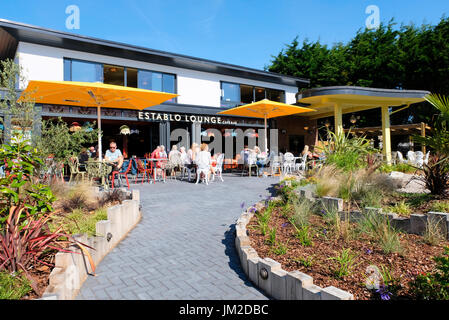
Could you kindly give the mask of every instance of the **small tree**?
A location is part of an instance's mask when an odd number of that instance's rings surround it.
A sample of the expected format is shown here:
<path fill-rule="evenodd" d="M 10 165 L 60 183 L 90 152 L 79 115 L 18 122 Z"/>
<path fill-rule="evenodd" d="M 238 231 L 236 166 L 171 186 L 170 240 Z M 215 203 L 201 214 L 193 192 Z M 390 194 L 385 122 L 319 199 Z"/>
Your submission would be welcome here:
<path fill-rule="evenodd" d="M 41 136 L 36 139 L 38 149 L 42 158 L 46 158 L 50 155 L 53 155 L 55 160 L 59 162 L 65 162 L 72 155 L 78 155 L 86 144 L 96 141 L 98 130 L 93 128 L 96 123 L 85 125 L 79 130 L 74 132 L 70 132 L 70 129 L 67 123 L 60 118 L 56 119 L 44 120 L 42 124 Z"/>
<path fill-rule="evenodd" d="M 40 121 L 40 117 L 36 117 L 37 113 L 33 99 L 28 94 L 22 93 L 22 98 L 21 102 L 18 102 L 19 97 L 21 96 L 18 91 L 19 85 L 26 83 L 26 78 L 24 77 L 22 68 L 11 59 L 0 61 L 0 88 L 5 89 L 5 96 L 3 100 L 0 100 L 0 109 L 4 116 L 9 115 L 11 116 L 11 125 L 23 133 L 27 130 L 32 128 L 36 125 L 36 121 Z"/>

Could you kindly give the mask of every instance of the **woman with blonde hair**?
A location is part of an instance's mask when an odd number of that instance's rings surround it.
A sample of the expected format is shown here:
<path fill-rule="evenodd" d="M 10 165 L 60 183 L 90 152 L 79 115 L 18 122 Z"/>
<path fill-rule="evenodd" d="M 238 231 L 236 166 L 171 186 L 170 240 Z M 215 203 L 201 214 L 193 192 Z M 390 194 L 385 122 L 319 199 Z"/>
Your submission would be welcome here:
<path fill-rule="evenodd" d="M 207 185 L 208 183 L 211 172 L 211 168 L 210 170 L 212 160 L 211 158 L 211 154 L 208 149 L 208 145 L 204 143 L 202 143 L 200 149 L 202 150 L 198 153 L 197 162 L 196 160 L 197 166 L 197 179 L 196 184 L 199 180 L 202 172 L 205 176 L 205 179 Z"/>

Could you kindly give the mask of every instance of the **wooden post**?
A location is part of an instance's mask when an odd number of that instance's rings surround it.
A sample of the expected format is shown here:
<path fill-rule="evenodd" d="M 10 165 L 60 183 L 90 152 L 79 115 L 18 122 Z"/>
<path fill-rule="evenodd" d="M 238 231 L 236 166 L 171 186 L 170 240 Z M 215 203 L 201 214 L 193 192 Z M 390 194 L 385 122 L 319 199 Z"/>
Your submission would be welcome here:
<path fill-rule="evenodd" d="M 421 135 L 424 139 L 426 135 L 426 124 L 423 122 L 421 122 Z M 426 154 L 426 148 L 425 144 L 422 144 L 421 147 L 423 154 Z"/>
<path fill-rule="evenodd" d="M 389 107 L 385 105 L 381 107 L 382 119 L 382 128 L 383 148 L 383 152 L 384 158 L 388 165 L 391 165 L 392 156 L 391 155 L 391 143 L 390 124 L 390 120 Z"/>
<path fill-rule="evenodd" d="M 335 133 L 336 135 L 343 134 L 344 134 L 343 128 L 342 115 L 342 106 L 336 103 L 334 105 L 334 115 Z"/>

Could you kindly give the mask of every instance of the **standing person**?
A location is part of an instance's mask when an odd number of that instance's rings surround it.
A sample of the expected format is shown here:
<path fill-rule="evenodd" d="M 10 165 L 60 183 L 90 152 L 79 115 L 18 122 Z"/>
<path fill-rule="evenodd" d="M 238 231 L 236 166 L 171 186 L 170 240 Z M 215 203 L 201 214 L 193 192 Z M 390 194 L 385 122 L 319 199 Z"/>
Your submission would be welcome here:
<path fill-rule="evenodd" d="M 120 171 L 121 168 L 123 164 L 124 159 L 122 154 L 120 150 L 118 149 L 116 144 L 115 142 L 111 142 L 110 144 L 110 148 L 106 151 L 104 159 L 108 162 L 113 166 L 113 171 Z"/>
<path fill-rule="evenodd" d="M 79 156 L 79 165 L 80 171 L 82 168 L 82 171 L 86 171 L 86 166 L 87 162 L 89 159 L 89 154 L 86 148 L 83 148 Z"/>
<path fill-rule="evenodd" d="M 182 164 L 185 165 L 187 160 L 188 160 L 188 156 L 185 150 L 185 147 L 183 146 L 181 147 L 180 148 L 180 156 Z"/>

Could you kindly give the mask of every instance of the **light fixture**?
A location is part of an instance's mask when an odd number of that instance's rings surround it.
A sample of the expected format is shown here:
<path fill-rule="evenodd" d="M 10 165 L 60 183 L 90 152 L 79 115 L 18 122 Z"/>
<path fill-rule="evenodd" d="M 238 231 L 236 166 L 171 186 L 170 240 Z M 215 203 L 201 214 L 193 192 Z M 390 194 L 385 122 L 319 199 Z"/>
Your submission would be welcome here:
<path fill-rule="evenodd" d="M 75 132 L 80 130 L 81 128 L 80 124 L 77 122 L 73 122 L 70 127 L 69 130 L 71 132 Z"/>
<path fill-rule="evenodd" d="M 126 125 L 122 125 L 120 128 L 120 134 L 125 135 L 129 135 L 131 133 L 130 128 Z"/>
<path fill-rule="evenodd" d="M 350 122 L 353 124 L 355 124 L 357 121 L 357 119 L 354 115 L 353 113 L 350 118 Z"/>
<path fill-rule="evenodd" d="M 330 126 L 330 122 L 327 118 L 324 124 L 326 127 L 327 128 L 331 127 Z"/>
<path fill-rule="evenodd" d="M 309 128 L 306 124 L 304 127 L 305 132 L 306 130 L 307 132 Z"/>

